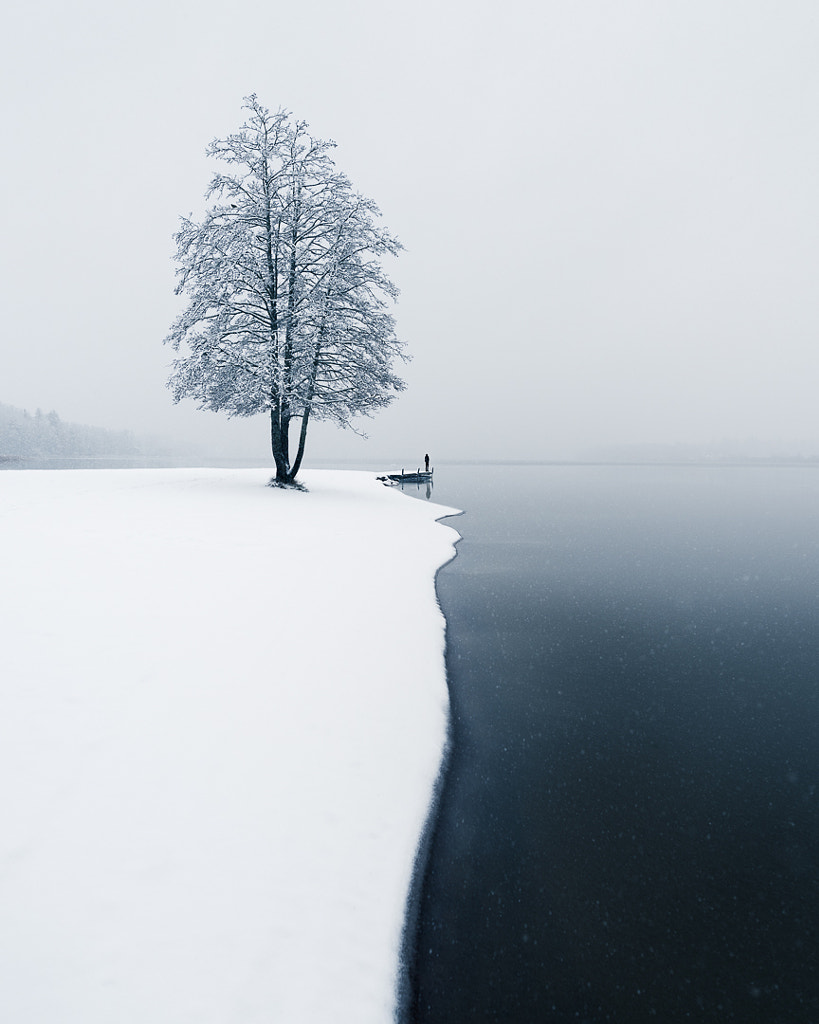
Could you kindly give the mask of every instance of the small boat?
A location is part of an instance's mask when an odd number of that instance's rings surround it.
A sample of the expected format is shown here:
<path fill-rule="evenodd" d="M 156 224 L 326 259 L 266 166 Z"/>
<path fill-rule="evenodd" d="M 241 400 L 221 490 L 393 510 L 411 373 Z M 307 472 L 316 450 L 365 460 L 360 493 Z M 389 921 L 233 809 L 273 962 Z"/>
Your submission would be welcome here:
<path fill-rule="evenodd" d="M 419 469 L 413 472 L 406 472 L 402 469 L 401 473 L 387 474 L 376 479 L 383 481 L 389 481 L 395 483 L 423 483 L 432 481 L 433 475 L 433 470 L 427 471 L 423 471 Z"/>

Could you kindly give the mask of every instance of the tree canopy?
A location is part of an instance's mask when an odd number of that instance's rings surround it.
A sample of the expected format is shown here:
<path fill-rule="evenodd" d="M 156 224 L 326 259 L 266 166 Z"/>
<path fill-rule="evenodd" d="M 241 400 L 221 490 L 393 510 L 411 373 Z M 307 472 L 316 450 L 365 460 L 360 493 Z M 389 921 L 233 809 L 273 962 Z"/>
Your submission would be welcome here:
<path fill-rule="evenodd" d="M 398 255 L 402 245 L 379 223 L 380 213 L 374 202 L 358 194 L 331 157 L 335 143 L 313 138 L 306 123 L 281 110 L 273 114 L 252 95 L 243 102 L 248 117 L 238 132 L 211 144 L 206 152 L 227 167 L 214 175 L 205 197 L 210 205 L 201 221 L 184 217 L 176 235 L 177 291 L 189 300 L 165 340 L 181 355 L 175 359 L 168 384 L 176 401 L 190 396 L 204 408 L 241 416 L 269 412 L 271 444 L 278 482 L 292 483 L 302 463 L 309 420 L 328 419 L 346 428 L 357 415 L 368 415 L 389 404 L 405 385 L 392 369 L 397 360 L 406 358 L 389 309 L 398 291 L 383 269 L 383 257 Z M 299 424 L 297 454 L 291 464 L 290 427 Z"/>

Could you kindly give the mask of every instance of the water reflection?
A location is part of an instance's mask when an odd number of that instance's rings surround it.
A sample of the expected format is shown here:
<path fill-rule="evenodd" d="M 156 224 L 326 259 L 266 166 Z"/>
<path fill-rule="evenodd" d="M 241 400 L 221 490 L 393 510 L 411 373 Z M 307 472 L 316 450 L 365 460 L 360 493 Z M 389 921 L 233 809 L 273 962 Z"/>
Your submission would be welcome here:
<path fill-rule="evenodd" d="M 431 478 L 424 481 L 397 481 L 394 485 L 402 491 L 416 497 L 423 497 L 427 500 L 431 499 L 433 491 L 433 482 Z"/>

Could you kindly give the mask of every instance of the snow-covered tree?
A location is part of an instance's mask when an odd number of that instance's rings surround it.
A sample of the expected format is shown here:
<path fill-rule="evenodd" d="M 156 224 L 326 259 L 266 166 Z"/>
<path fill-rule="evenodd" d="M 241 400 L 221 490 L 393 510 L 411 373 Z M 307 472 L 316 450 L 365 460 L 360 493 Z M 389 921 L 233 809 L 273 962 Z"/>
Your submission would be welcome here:
<path fill-rule="evenodd" d="M 310 419 L 329 419 L 348 427 L 354 418 L 386 406 L 405 385 L 392 370 L 396 359 L 405 358 L 388 307 L 398 292 L 382 268 L 383 257 L 399 253 L 400 243 L 378 224 L 379 211 L 373 202 L 357 194 L 346 176 L 337 169 L 331 155 L 334 144 L 311 137 L 305 122 L 295 121 L 286 110 L 271 114 L 253 95 L 244 101 L 248 117 L 238 133 L 212 143 L 207 153 L 229 166 L 214 176 L 205 198 L 211 204 L 201 222 L 184 217 L 176 238 L 179 282 L 176 290 L 189 300 L 165 341 L 184 354 L 174 360 L 169 384 L 175 400 L 193 397 L 200 407 L 242 416 L 269 412 L 272 453 L 278 482 L 293 482 L 301 464 Z M 291 464 L 290 427 L 299 424 L 297 453 Z"/>

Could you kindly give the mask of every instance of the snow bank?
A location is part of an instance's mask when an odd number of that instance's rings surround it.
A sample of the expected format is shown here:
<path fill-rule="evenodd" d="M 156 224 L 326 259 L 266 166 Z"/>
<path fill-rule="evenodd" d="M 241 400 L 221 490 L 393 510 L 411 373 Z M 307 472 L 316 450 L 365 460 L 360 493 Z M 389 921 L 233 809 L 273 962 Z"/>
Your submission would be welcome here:
<path fill-rule="evenodd" d="M 451 557 L 457 533 L 433 520 L 453 510 L 398 495 L 361 472 L 305 472 L 308 494 L 270 489 L 266 470 L 3 472 L 0 482 L 0 1002 L 8 1024 L 235 1024 L 247 1022 L 388 1022 L 392 1017 L 402 917 L 413 861 L 445 739 L 447 704 L 443 658 L 444 622 L 434 597 L 434 570 Z"/>

